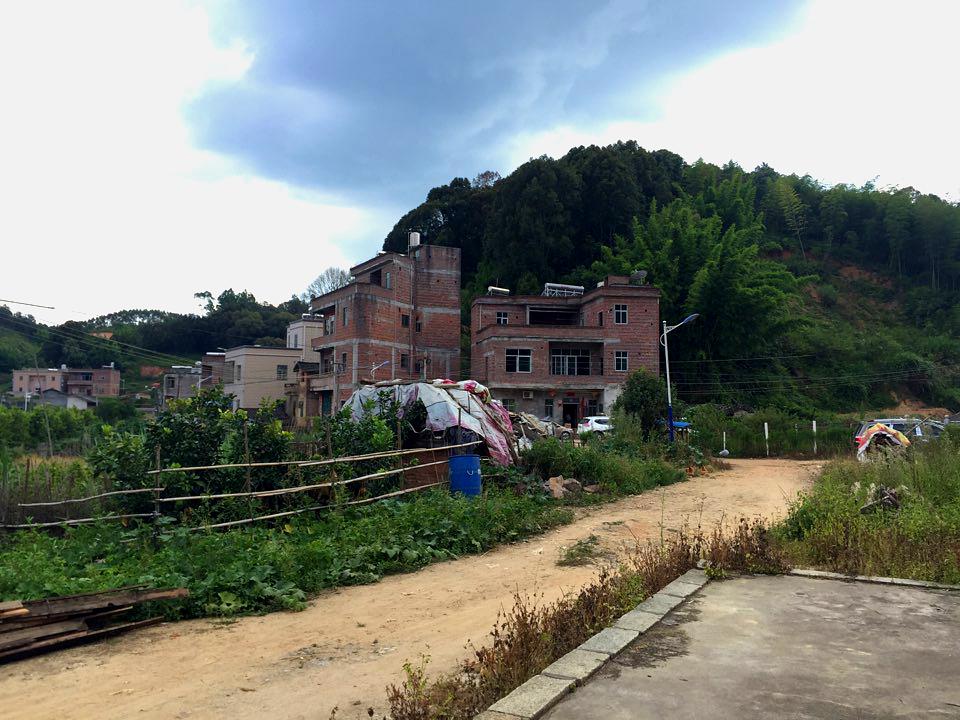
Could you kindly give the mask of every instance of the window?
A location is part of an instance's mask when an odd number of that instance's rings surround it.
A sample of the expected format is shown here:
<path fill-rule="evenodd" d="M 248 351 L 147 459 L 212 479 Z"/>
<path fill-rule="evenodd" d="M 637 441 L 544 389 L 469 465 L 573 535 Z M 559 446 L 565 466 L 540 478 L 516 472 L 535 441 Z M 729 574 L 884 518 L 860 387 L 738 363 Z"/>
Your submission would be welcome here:
<path fill-rule="evenodd" d="M 405 354 L 400 354 L 400 369 L 409 369 L 409 355 Z"/>
<path fill-rule="evenodd" d="M 599 414 L 602 410 L 598 409 L 603 406 L 594 399 L 588 399 L 587 404 L 587 414 L 590 416 L 594 416 Z"/>
<path fill-rule="evenodd" d="M 513 373 L 520 372 L 529 374 L 532 370 L 531 349 L 506 349 L 506 372 Z"/>
<path fill-rule="evenodd" d="M 348 322 L 349 308 L 345 307 L 343 307 L 341 313 L 342 311 L 343 326 L 346 327 L 348 326 Z"/>
<path fill-rule="evenodd" d="M 422 330 L 422 322 L 421 318 L 417 318 L 416 320 L 415 327 L 415 332 L 420 333 Z"/>
<path fill-rule="evenodd" d="M 405 328 L 409 328 L 410 324 L 410 315 L 406 314 L 401 314 L 401 325 Z"/>
<path fill-rule="evenodd" d="M 235 380 L 236 382 L 240 382 L 242 378 L 242 373 L 241 371 L 242 369 L 240 364 L 236 364 L 235 367 Z"/>
<path fill-rule="evenodd" d="M 420 377 L 425 377 L 425 368 L 426 366 L 424 360 L 418 360 L 415 366 L 416 372 Z"/>
<path fill-rule="evenodd" d="M 506 410 L 513 413 L 516 409 L 516 399 L 512 398 L 501 398 L 501 403 Z"/>
<path fill-rule="evenodd" d="M 496 314 L 496 324 L 499 325 L 504 325 L 504 326 L 508 324 L 508 313 L 499 311 Z"/>
<path fill-rule="evenodd" d="M 345 372 L 347 367 L 347 353 L 343 352 L 341 356 L 341 365 L 338 372 Z"/>
<path fill-rule="evenodd" d="M 604 316 L 603 311 L 599 311 L 598 314 L 598 326 L 603 327 L 604 323 Z"/>
<path fill-rule="evenodd" d="M 170 389 L 174 389 L 175 387 L 175 378 L 171 376 L 167 378 L 167 388 Z"/>
<path fill-rule="evenodd" d="M 278 364 L 276 367 L 276 378 L 279 380 L 286 380 L 288 376 L 288 366 L 285 364 Z"/>
<path fill-rule="evenodd" d="M 627 351 L 615 351 L 615 370 L 618 372 L 626 372 L 628 369 L 628 355 Z"/>
<path fill-rule="evenodd" d="M 552 418 L 554 413 L 554 400 L 551 398 L 546 398 L 544 401 L 544 416 L 547 418 Z"/>
<path fill-rule="evenodd" d="M 628 323 L 628 312 L 626 304 L 615 304 L 615 324 L 622 325 Z"/>
<path fill-rule="evenodd" d="M 566 347 L 562 346 L 550 349 L 550 374 L 555 375 L 590 375 L 590 351 L 588 348 Z"/>
<path fill-rule="evenodd" d="M 386 289 L 390 289 L 392 288 L 392 284 L 391 271 L 390 273 L 389 271 L 385 273 L 385 287 Z"/>

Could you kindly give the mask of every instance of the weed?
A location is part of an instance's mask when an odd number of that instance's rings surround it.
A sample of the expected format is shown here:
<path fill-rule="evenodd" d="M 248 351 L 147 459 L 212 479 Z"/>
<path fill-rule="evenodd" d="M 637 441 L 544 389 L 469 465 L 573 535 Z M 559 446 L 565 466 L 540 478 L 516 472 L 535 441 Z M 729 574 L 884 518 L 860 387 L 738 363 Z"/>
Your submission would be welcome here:
<path fill-rule="evenodd" d="M 603 553 L 599 545 L 599 539 L 596 535 L 592 534 L 585 538 L 581 539 L 575 542 L 572 546 L 562 549 L 557 564 L 561 566 L 579 566 L 589 564 L 595 561 Z"/>

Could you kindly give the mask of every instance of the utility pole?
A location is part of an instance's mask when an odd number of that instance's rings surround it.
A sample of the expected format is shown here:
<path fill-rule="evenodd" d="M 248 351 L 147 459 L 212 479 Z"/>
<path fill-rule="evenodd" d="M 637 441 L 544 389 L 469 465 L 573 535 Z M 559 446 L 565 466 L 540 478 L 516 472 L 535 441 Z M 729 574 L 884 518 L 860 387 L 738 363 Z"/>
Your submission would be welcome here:
<path fill-rule="evenodd" d="M 665 320 L 662 323 L 663 330 L 660 341 L 664 348 L 666 371 L 668 414 L 667 420 L 669 441 L 674 442 L 674 428 L 671 385 L 670 378 L 669 355 L 667 337 L 668 333 L 698 318 L 700 314 L 694 313 L 689 316 L 676 325 L 668 326 Z"/>

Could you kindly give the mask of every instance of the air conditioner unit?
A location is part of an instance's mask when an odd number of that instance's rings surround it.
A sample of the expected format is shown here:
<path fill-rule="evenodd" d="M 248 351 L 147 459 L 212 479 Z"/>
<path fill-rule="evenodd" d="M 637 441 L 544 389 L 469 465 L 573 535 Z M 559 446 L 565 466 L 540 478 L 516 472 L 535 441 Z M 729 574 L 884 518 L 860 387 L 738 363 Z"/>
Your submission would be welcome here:
<path fill-rule="evenodd" d="M 526 400 L 530 400 L 534 398 L 534 392 L 531 390 L 524 390 L 522 393 L 522 398 Z"/>

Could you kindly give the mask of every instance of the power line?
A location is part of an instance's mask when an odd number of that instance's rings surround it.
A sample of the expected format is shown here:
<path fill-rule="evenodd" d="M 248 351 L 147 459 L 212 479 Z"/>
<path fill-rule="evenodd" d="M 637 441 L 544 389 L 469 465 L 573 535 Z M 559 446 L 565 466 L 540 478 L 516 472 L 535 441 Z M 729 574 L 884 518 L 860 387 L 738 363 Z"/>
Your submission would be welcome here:
<path fill-rule="evenodd" d="M 16 305 L 22 305 L 26 306 L 52 310 L 56 309 L 55 307 L 42 305 L 26 302 L 9 300 L 5 299 L 0 299 L 0 303 L 8 303 Z"/>

